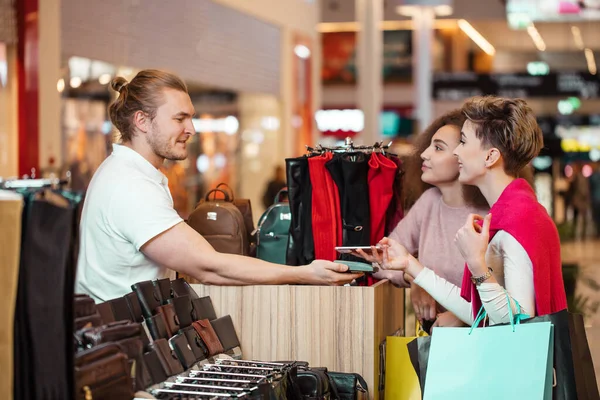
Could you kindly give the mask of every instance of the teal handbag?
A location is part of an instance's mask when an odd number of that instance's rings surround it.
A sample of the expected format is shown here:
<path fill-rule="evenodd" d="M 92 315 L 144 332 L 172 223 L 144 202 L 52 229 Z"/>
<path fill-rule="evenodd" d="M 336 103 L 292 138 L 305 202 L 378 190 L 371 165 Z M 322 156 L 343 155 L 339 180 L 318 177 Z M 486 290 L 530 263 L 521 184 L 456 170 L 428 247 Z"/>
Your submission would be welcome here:
<path fill-rule="evenodd" d="M 291 220 L 291 213 L 289 203 L 280 201 L 282 195 L 287 193 L 287 189 L 282 189 L 277 195 L 275 199 L 275 203 L 266 210 L 259 220 L 257 231 L 257 258 L 262 260 L 279 264 L 286 264 L 286 256 Z"/>
<path fill-rule="evenodd" d="M 482 307 L 472 327 L 466 328 L 437 327 L 433 329 L 424 392 L 424 400 L 444 399 L 449 400 L 481 399 L 492 400 L 509 399 L 552 400 L 554 343 L 552 323 L 548 321 L 524 324 L 519 322 L 529 316 L 520 314 L 518 303 L 519 312 L 515 317 L 509 306 L 510 325 L 491 326 L 482 328 L 476 328 L 485 316 L 485 311 Z"/>

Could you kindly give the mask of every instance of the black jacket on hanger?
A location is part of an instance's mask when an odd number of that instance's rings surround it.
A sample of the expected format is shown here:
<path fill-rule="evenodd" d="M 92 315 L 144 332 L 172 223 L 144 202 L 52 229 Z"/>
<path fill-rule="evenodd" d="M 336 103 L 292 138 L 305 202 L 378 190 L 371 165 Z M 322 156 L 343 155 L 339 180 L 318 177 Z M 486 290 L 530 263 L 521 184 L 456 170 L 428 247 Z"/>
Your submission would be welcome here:
<path fill-rule="evenodd" d="M 339 189 L 343 234 L 343 246 L 371 245 L 370 240 L 370 212 L 368 178 L 368 163 L 370 155 L 362 152 L 345 153 L 335 154 L 333 159 L 325 165 Z M 344 260 L 365 261 L 345 253 L 340 258 Z"/>
<path fill-rule="evenodd" d="M 286 159 L 286 170 L 288 190 L 288 194 L 291 216 L 290 232 L 287 249 L 286 260 L 287 265 L 297 266 L 308 264 L 314 260 L 314 242 L 312 230 L 312 186 L 310 180 L 308 165 L 308 158 L 304 156 L 302 157 Z"/>

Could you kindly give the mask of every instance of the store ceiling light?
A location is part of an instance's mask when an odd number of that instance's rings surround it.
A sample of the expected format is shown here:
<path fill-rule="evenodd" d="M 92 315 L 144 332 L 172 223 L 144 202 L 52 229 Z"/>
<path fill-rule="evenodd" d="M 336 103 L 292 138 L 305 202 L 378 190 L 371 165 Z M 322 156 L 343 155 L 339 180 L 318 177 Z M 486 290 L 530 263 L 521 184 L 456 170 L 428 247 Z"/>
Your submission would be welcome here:
<path fill-rule="evenodd" d="M 70 86 L 73 88 L 77 88 L 81 86 L 82 82 L 81 78 L 79 77 L 72 77 L 70 80 Z"/>
<path fill-rule="evenodd" d="M 534 24 L 532 23 L 527 29 L 528 34 L 529 34 L 533 41 L 537 49 L 542 52 L 546 50 L 546 45 Z"/>
<path fill-rule="evenodd" d="M 437 16 L 442 17 L 449 16 L 453 14 L 453 8 L 449 5 L 440 5 L 434 7 L 434 11 L 436 15 Z"/>
<path fill-rule="evenodd" d="M 307 59 L 310 57 L 311 53 L 310 49 L 307 46 L 303 45 L 296 45 L 294 49 L 294 53 L 300 58 L 303 59 Z"/>
<path fill-rule="evenodd" d="M 585 52 L 586 59 L 588 67 L 589 73 L 595 76 L 597 72 L 597 68 L 593 51 L 589 48 L 586 48 L 584 52 Z"/>
<path fill-rule="evenodd" d="M 111 79 L 111 75 L 109 74 L 103 74 L 99 76 L 98 80 L 101 85 L 105 85 L 109 83 Z"/>
<path fill-rule="evenodd" d="M 580 28 L 576 26 L 572 26 L 571 29 L 573 37 L 576 47 L 580 50 L 584 50 L 584 45 L 581 33 Z"/>
<path fill-rule="evenodd" d="M 487 54 L 492 56 L 495 54 L 495 50 L 494 46 L 489 43 L 470 23 L 463 19 L 461 19 L 457 22 L 460 29 Z"/>
<path fill-rule="evenodd" d="M 360 31 L 360 24 L 356 22 L 328 22 L 326 23 L 318 23 L 317 30 L 321 33 L 344 32 L 356 32 Z M 412 20 L 388 20 L 380 22 L 380 29 L 384 31 L 410 30 L 414 30 L 414 25 Z M 456 29 L 457 20 L 453 19 L 436 19 L 434 22 L 434 29 Z"/>
<path fill-rule="evenodd" d="M 65 80 L 62 78 L 57 81 L 57 90 L 60 94 L 61 93 L 64 91 L 65 87 Z"/>

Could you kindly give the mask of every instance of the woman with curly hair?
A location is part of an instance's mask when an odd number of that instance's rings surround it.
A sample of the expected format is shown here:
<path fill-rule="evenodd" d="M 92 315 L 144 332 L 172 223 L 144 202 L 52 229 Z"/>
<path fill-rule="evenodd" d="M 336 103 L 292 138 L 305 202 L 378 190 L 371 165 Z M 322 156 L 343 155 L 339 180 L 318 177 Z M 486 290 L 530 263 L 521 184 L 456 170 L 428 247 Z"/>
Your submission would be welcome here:
<path fill-rule="evenodd" d="M 568 308 L 562 275 L 559 236 L 555 225 L 545 209 L 538 201 L 531 185 L 525 179 L 519 179 L 521 172 L 539 153 L 543 145 L 543 136 L 532 110 L 524 100 L 488 96 L 472 98 L 463 105 L 462 112 L 467 118 L 462 127 L 460 144 L 454 151 L 459 164 L 459 181 L 465 184 L 476 185 L 491 206 L 490 213 L 472 213 L 447 244 L 457 248 L 466 264 L 461 275 L 463 281 L 457 283 L 412 255 L 411 250 L 398 236 L 381 239 L 380 244 L 383 254 L 373 247 L 374 254 L 384 269 L 401 271 L 429 293 L 442 305 L 467 324 L 472 324 L 483 306 L 487 314 L 490 325 L 512 322 L 511 317 L 518 314 L 534 317 L 555 313 Z"/>
<path fill-rule="evenodd" d="M 460 110 L 454 110 L 445 114 L 438 118 L 420 134 L 415 143 L 415 151 L 406 161 L 403 189 L 404 205 L 411 208 L 389 236 L 401 244 L 423 264 L 434 270 L 438 274 L 457 286 L 461 285 L 464 266 L 464 259 L 453 241 L 458 230 L 470 214 L 486 214 L 489 208 L 485 199 L 476 187 L 463 185 L 458 181 L 459 173 L 458 159 L 452 153 L 459 144 L 461 128 L 466 118 Z M 436 326 L 459 326 L 463 323 L 452 314 L 439 306 L 431 296 L 410 279 L 405 280 L 403 271 L 382 270 L 374 277 L 389 279 L 398 286 L 411 288 L 411 299 L 416 317 L 425 328 L 435 320 Z M 355 255 L 370 259 L 366 253 L 360 252 Z"/>

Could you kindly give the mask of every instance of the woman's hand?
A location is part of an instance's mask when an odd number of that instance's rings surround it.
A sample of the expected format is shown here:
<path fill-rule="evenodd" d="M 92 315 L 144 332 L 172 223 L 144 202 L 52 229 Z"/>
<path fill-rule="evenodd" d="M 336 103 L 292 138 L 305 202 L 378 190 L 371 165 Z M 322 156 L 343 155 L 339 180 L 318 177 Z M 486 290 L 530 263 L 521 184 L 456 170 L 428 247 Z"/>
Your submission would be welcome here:
<path fill-rule="evenodd" d="M 436 302 L 426 291 L 416 284 L 412 283 L 410 293 L 411 300 L 416 317 L 423 326 L 423 320 L 431 321 L 435 319 L 437 314 L 437 306 Z"/>
<path fill-rule="evenodd" d="M 392 239 L 384 238 L 378 243 L 381 250 L 376 252 L 376 248 L 373 254 L 377 254 L 377 258 L 381 257 L 382 263 L 381 264 L 382 269 L 401 271 L 405 272 L 404 279 L 411 283 L 411 278 L 416 278 L 423 269 L 424 267 L 409 253 L 405 247 Z M 381 256 L 379 254 L 381 252 Z"/>
<path fill-rule="evenodd" d="M 452 313 L 447 311 L 438 315 L 435 322 L 432 327 L 432 329 L 435 327 L 462 327 L 467 326 L 466 324 Z"/>
<path fill-rule="evenodd" d="M 485 265 L 485 256 L 489 241 L 489 231 L 492 215 L 488 214 L 485 218 L 475 214 L 470 214 L 465 225 L 458 230 L 455 237 L 455 242 L 466 262 L 472 274 L 478 276 L 486 273 L 487 269 Z M 483 221 L 482 225 L 479 224 L 479 221 Z"/>
<path fill-rule="evenodd" d="M 403 271 L 405 272 L 408 267 L 410 254 L 404 246 L 392 239 L 388 238 L 384 238 L 378 243 L 381 250 L 381 256 L 379 251 L 373 247 L 373 255 L 377 257 L 378 263 L 381 260 L 380 264 L 383 269 L 387 269 Z"/>
<path fill-rule="evenodd" d="M 356 257 L 362 258 L 366 260 L 367 262 L 380 264 L 383 260 L 381 255 L 377 250 L 376 246 L 371 246 L 371 251 L 372 252 L 368 253 L 361 249 L 352 250 L 351 254 Z"/>

